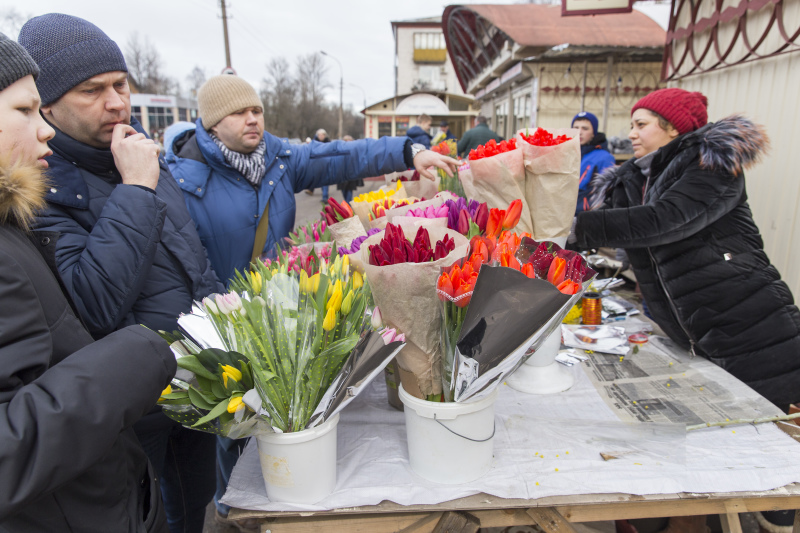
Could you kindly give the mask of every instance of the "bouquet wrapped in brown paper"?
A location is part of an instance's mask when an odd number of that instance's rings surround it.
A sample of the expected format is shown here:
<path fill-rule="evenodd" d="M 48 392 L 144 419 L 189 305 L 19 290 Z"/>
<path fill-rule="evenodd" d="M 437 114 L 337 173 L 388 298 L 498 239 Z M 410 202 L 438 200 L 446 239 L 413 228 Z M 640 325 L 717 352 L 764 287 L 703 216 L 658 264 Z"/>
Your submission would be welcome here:
<path fill-rule="evenodd" d="M 418 391 L 422 398 L 441 393 L 439 332 L 441 317 L 438 307 L 436 284 L 441 267 L 448 266 L 467 255 L 469 243 L 464 236 L 455 231 L 444 228 L 420 228 L 388 224 L 385 230 L 366 239 L 361 246 L 361 256 L 367 278 L 370 282 L 374 299 L 386 324 L 405 334 L 409 345 L 397 356 L 399 367 L 403 370 L 404 388 L 410 391 Z"/>
<path fill-rule="evenodd" d="M 391 220 L 388 213 L 397 208 L 409 207 L 413 204 L 418 203 L 418 198 L 414 197 L 398 198 L 390 198 L 374 201 L 371 205 L 368 215 L 369 221 L 369 228 L 385 229 L 387 223 Z"/>
<path fill-rule="evenodd" d="M 434 196 L 428 200 L 414 202 L 414 203 L 390 209 L 386 211 L 386 217 L 388 222 L 396 223 L 393 221 L 397 217 L 405 217 L 409 210 L 416 209 L 425 209 L 430 206 L 441 206 L 448 200 L 455 200 L 458 198 L 454 194 L 448 191 L 441 191 L 443 192 L 434 193 Z"/>
<path fill-rule="evenodd" d="M 514 145 L 516 141 L 512 140 L 498 144 L 491 141 L 477 150 L 471 151 L 467 164 L 459 168 L 459 176 L 467 197 L 486 203 L 488 208 L 503 209 L 515 199 L 522 199 L 522 211 L 517 229 L 521 232 L 532 232 L 532 216 L 524 195 L 526 174 L 523 162 L 523 155 L 521 150 Z"/>
<path fill-rule="evenodd" d="M 369 229 L 371 227 L 369 223 L 370 219 L 369 215 L 372 205 L 376 201 L 391 198 L 398 200 L 409 197 L 403 188 L 401 182 L 398 182 L 396 186 L 386 186 L 382 187 L 376 191 L 372 191 L 356 196 L 351 203 L 353 211 L 362 223 L 365 229 Z"/>
<path fill-rule="evenodd" d="M 531 232 L 533 239 L 539 241 L 568 236 L 574 215 L 578 192 L 581 154 L 580 150 L 579 133 L 577 129 L 555 129 L 550 131 L 539 128 L 531 134 L 526 130 L 520 130 L 517 134 L 517 145 L 522 151 L 526 176 L 525 181 L 524 197 L 530 210 L 533 228 Z"/>
<path fill-rule="evenodd" d="M 352 216 L 328 226 L 332 237 L 337 247 L 349 247 L 353 240 L 361 236 L 365 236 L 367 232 L 357 216 Z"/>
<path fill-rule="evenodd" d="M 403 187 L 409 196 L 420 198 L 430 199 L 436 195 L 439 190 L 440 178 L 438 174 L 434 180 L 430 180 L 426 178 L 421 178 L 417 180 L 403 182 Z"/>

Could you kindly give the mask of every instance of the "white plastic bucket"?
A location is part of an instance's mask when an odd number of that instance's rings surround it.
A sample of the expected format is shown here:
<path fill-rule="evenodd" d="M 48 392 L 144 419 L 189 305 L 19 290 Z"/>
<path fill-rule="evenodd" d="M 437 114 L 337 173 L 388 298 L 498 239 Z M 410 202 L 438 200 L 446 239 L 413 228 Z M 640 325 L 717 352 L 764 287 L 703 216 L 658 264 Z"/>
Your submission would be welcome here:
<path fill-rule="evenodd" d="M 337 454 L 337 427 L 339 419 L 338 414 L 329 420 L 313 428 L 291 433 L 272 433 L 256 435 L 262 472 L 265 481 L 267 494 L 269 501 L 313 504 L 323 499 L 333 492 L 336 484 Z"/>
<path fill-rule="evenodd" d="M 511 388 L 521 392 L 533 394 L 549 394 L 562 392 L 572 387 L 575 381 L 573 374 L 568 368 L 556 361 L 561 344 L 561 326 L 559 325 L 530 357 L 511 375 L 507 377 L 506 382 Z"/>
<path fill-rule="evenodd" d="M 495 430 L 494 405 L 498 392 L 496 388 L 489 396 L 475 402 L 463 403 L 444 403 L 421 400 L 408 394 L 401 385 L 399 389 L 399 397 L 404 405 L 410 466 L 415 473 L 431 481 L 444 484 L 460 484 L 478 479 L 491 468 L 493 456 L 493 439 Z"/>

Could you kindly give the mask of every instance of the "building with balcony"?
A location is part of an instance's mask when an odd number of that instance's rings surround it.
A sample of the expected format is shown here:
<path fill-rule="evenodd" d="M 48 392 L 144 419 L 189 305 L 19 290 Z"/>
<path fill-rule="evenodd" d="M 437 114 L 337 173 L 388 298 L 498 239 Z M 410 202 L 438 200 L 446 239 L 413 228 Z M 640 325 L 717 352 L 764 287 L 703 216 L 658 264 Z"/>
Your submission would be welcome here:
<path fill-rule="evenodd" d="M 395 96 L 416 92 L 445 92 L 462 96 L 464 92 L 458 82 L 453 65 L 448 56 L 440 16 L 391 22 L 395 43 Z"/>
<path fill-rule="evenodd" d="M 447 51 L 445 38 L 442 29 L 440 16 L 391 22 L 395 41 L 395 92 L 394 96 L 373 104 L 362 111 L 365 116 L 365 138 L 376 138 L 387 136 L 403 136 L 408 129 L 416 124 L 417 117 L 423 113 L 433 117 L 431 135 L 435 136 L 439 131 L 439 123 L 445 119 L 449 124 L 451 132 L 457 137 L 461 137 L 465 131 L 472 127 L 478 112 L 474 105 L 474 99 L 462 90 Z"/>

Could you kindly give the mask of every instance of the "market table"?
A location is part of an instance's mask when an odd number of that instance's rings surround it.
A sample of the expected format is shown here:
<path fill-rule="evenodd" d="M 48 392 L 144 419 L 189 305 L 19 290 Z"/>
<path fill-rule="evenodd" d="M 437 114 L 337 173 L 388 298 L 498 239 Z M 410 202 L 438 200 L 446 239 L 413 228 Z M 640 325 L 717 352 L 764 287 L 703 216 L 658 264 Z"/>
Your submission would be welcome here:
<path fill-rule="evenodd" d="M 495 462 L 490 472 L 475 482 L 457 486 L 437 485 L 418 476 L 409 469 L 403 415 L 386 404 L 385 383 L 376 381 L 342 413 L 338 437 L 338 483 L 334 493 L 314 507 L 272 503 L 266 497 L 256 446 L 251 441 L 237 465 L 223 501 L 233 507 L 231 518 L 255 517 L 262 521 L 262 532 L 311 532 L 323 527 L 326 532 L 475 532 L 478 528 L 538 524 L 546 531 L 571 531 L 570 522 L 720 513 L 725 531 L 742 531 L 737 516 L 741 512 L 800 508 L 800 466 L 797 462 L 800 428 L 786 423 L 713 428 L 686 433 L 684 424 L 739 418 L 754 418 L 775 414 L 777 409 L 723 370 L 699 357 L 693 359 L 666 340 L 653 337 L 637 354 L 617 355 L 592 354 L 586 362 L 571 367 L 577 382 L 568 392 L 552 395 L 526 395 L 502 385 L 496 406 Z M 619 324 L 631 332 L 641 328 L 645 323 L 633 318 Z M 794 531 L 800 533 L 800 523 L 796 518 Z"/>

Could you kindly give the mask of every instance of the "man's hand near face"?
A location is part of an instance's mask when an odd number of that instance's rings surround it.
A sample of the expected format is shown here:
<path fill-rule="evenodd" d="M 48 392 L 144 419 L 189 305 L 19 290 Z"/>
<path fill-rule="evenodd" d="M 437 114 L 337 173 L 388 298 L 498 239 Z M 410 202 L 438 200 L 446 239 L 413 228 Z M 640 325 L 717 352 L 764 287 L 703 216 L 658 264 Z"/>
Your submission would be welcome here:
<path fill-rule="evenodd" d="M 120 173 L 123 184 L 143 186 L 155 190 L 158 183 L 160 170 L 158 157 L 160 150 L 153 140 L 138 132 L 131 126 L 123 124 L 116 124 L 112 136 L 111 149 L 117 169 Z"/>
<path fill-rule="evenodd" d="M 450 157 L 439 154 L 430 150 L 422 150 L 413 159 L 414 166 L 421 176 L 434 181 L 437 173 L 429 168 L 432 167 L 437 167 L 442 169 L 446 172 L 448 176 L 452 177 L 458 166 L 458 161 Z"/>

